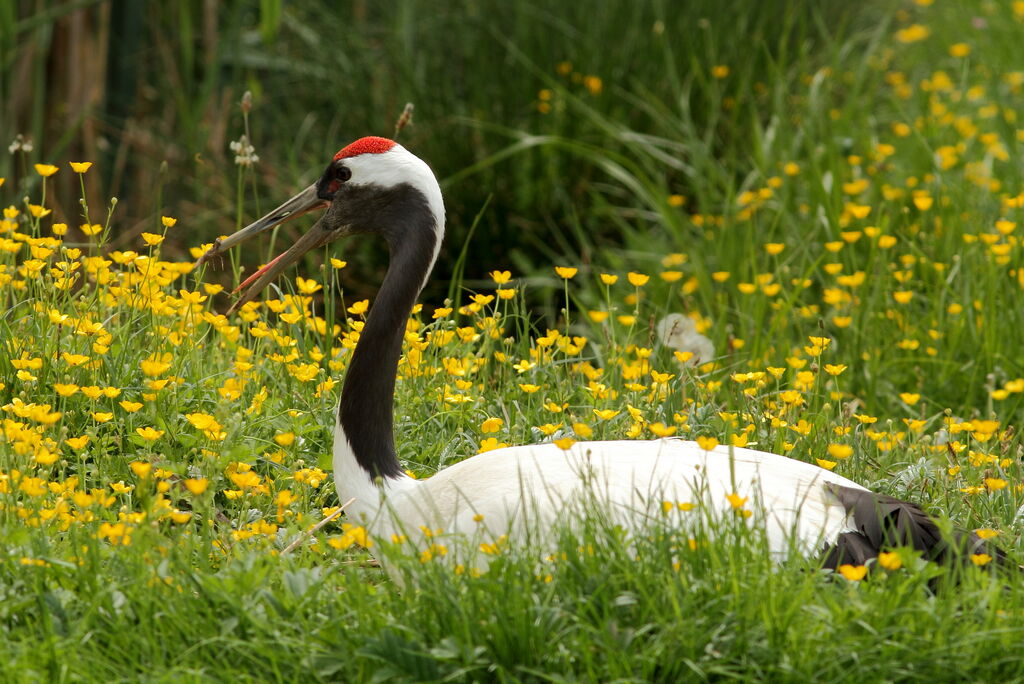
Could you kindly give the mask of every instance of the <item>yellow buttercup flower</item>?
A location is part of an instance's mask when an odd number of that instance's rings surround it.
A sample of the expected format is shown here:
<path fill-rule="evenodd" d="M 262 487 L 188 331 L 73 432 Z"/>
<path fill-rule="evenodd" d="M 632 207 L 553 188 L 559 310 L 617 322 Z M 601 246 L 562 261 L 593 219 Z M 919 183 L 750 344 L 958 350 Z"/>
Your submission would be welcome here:
<path fill-rule="evenodd" d="M 677 426 L 667 426 L 661 422 L 656 422 L 648 425 L 648 429 L 654 434 L 659 437 L 668 437 L 674 435 L 677 430 Z"/>
<path fill-rule="evenodd" d="M 923 195 L 920 195 L 913 197 L 913 203 L 917 209 L 923 212 L 928 210 L 932 207 L 934 200 L 931 196 Z"/>
<path fill-rule="evenodd" d="M 54 383 L 53 386 L 54 390 L 62 397 L 68 397 L 73 395 L 79 391 L 79 386 L 74 384 L 70 384 Z"/>
<path fill-rule="evenodd" d="M 179 294 L 180 298 L 185 302 L 189 304 L 200 304 L 206 301 L 207 297 L 199 292 L 180 289 Z"/>
<path fill-rule="evenodd" d="M 970 54 L 971 50 L 970 46 L 966 43 L 960 42 L 961 43 L 956 43 L 950 46 L 949 51 L 950 56 L 957 58 L 961 58 L 966 57 Z"/>
<path fill-rule="evenodd" d="M 480 427 L 481 431 L 486 434 L 494 433 L 498 432 L 504 423 L 503 419 L 496 417 L 491 417 L 485 420 L 484 420 Z"/>
<path fill-rule="evenodd" d="M 701 436 L 697 436 L 696 441 L 702 450 L 707 451 L 713 451 L 719 444 L 719 440 L 713 437 Z"/>
<path fill-rule="evenodd" d="M 860 581 L 867 575 L 867 567 L 863 565 L 854 566 L 849 564 L 842 564 L 838 569 L 840 574 L 846 579 L 850 581 Z"/>
<path fill-rule="evenodd" d="M 177 524 L 182 524 L 186 523 L 190 520 L 192 516 L 192 512 L 184 512 L 176 509 L 169 515 L 172 521 Z"/>
<path fill-rule="evenodd" d="M 643 287 L 649 280 L 650 276 L 644 274 L 633 272 L 629 272 L 627 275 L 627 280 L 635 287 Z"/>
<path fill-rule="evenodd" d="M 90 440 L 89 435 L 83 435 L 78 437 L 65 439 L 64 441 L 67 446 L 74 450 L 81 450 L 87 445 Z"/>
<path fill-rule="evenodd" d="M 490 451 L 507 447 L 508 444 L 501 442 L 496 438 L 491 437 L 483 439 L 480 443 L 477 453 L 483 453 Z"/>
<path fill-rule="evenodd" d="M 143 428 L 137 428 L 136 431 L 145 441 L 154 441 L 165 435 L 164 431 L 149 427 L 145 427 Z"/>
<path fill-rule="evenodd" d="M 928 37 L 931 32 L 927 27 L 920 24 L 914 24 L 905 28 L 896 31 L 896 40 L 902 43 L 912 43 L 921 41 Z"/>
<path fill-rule="evenodd" d="M 58 167 L 53 165 L 47 164 L 38 164 L 37 162 L 34 166 L 36 172 L 41 176 L 45 178 L 51 176 L 56 173 L 59 169 Z"/>
<path fill-rule="evenodd" d="M 147 377 L 156 377 L 166 372 L 171 366 L 172 355 L 168 353 L 161 354 L 155 353 L 140 362 L 140 368 Z"/>
<path fill-rule="evenodd" d="M 145 461 L 135 461 L 129 464 L 129 466 L 132 471 L 138 478 L 143 479 L 148 478 L 152 469 L 152 464 Z"/>
<path fill-rule="evenodd" d="M 741 509 L 746 503 L 749 499 L 749 497 L 741 497 L 738 493 L 732 492 L 734 493 L 727 494 L 726 497 L 730 505 L 734 509 Z"/>
<path fill-rule="evenodd" d="M 92 165 L 92 162 L 68 162 L 75 173 L 83 174 L 89 170 Z"/>
<path fill-rule="evenodd" d="M 62 352 L 62 359 L 70 366 L 74 367 L 83 365 L 91 359 L 88 356 L 66 352 Z"/>
<path fill-rule="evenodd" d="M 188 478 L 183 481 L 184 485 L 189 492 L 197 496 L 202 494 L 207 490 L 209 482 L 207 478 Z"/>
<path fill-rule="evenodd" d="M 297 275 L 296 280 L 296 288 L 300 295 L 311 295 L 323 289 L 322 284 L 311 278 L 307 279 Z"/>
<path fill-rule="evenodd" d="M 1010 235 L 1015 229 L 1017 224 L 1016 222 L 1004 219 L 1000 219 L 995 222 L 995 226 L 998 232 L 1004 235 Z"/>
<path fill-rule="evenodd" d="M 902 567 L 902 561 L 897 552 L 881 552 L 878 556 L 878 564 L 886 570 L 894 571 Z"/>
<path fill-rule="evenodd" d="M 555 266 L 555 270 L 556 274 L 561 278 L 566 280 L 571 279 L 577 274 L 578 270 L 576 267 Z"/>
<path fill-rule="evenodd" d="M 573 430 L 578 437 L 585 439 L 590 438 L 593 434 L 593 429 L 585 423 L 579 422 L 574 422 L 572 425 Z"/>
<path fill-rule="evenodd" d="M 849 203 L 844 207 L 849 213 L 852 216 L 857 219 L 865 219 L 871 212 L 872 207 L 869 205 L 861 205 L 853 203 Z"/>
<path fill-rule="evenodd" d="M 828 454 L 833 458 L 841 460 L 850 457 L 853 453 L 853 447 L 849 445 L 833 443 L 828 445 L 827 450 Z"/>
<path fill-rule="evenodd" d="M 192 413 L 184 415 L 190 424 L 197 429 L 202 430 L 219 429 L 219 424 L 213 416 L 203 413 Z"/>

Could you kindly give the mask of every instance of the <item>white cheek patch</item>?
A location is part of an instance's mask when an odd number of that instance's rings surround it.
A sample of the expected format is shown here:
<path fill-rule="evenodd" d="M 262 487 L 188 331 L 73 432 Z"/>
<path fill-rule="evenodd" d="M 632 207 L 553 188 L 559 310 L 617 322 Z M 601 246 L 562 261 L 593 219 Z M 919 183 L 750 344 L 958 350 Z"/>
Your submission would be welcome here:
<path fill-rule="evenodd" d="M 389 188 L 402 184 L 412 185 L 423 194 L 435 219 L 437 238 L 435 242 L 434 259 L 436 259 L 444 236 L 445 214 L 442 195 L 435 176 L 427 164 L 400 145 L 396 144 L 388 151 L 381 153 L 367 153 L 346 159 L 345 163 L 351 172 L 351 177 L 346 183 L 353 185 L 376 185 Z"/>

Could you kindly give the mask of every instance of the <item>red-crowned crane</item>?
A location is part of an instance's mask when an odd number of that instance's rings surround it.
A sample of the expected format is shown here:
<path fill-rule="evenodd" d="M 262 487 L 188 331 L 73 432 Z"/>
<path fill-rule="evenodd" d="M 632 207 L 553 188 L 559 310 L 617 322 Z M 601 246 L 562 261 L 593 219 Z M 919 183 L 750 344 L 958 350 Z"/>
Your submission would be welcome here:
<path fill-rule="evenodd" d="M 854 482 L 817 466 L 772 453 L 720 445 L 709 452 L 694 442 L 679 439 L 579 442 L 565 450 L 551 443 L 505 448 L 475 455 L 420 481 L 406 475 L 396 455 L 393 431 L 394 388 L 407 320 L 437 257 L 446 224 L 441 189 L 428 165 L 395 141 L 367 136 L 343 148 L 333 158 L 318 181 L 267 215 L 214 245 L 199 262 L 311 209 L 326 207 L 328 211 L 293 245 L 242 283 L 232 311 L 254 298 L 259 291 L 306 252 L 348 235 L 367 233 L 383 236 L 390 249 L 390 265 L 349 362 L 336 416 L 333 454 L 334 478 L 341 501 L 354 500 L 346 514 L 366 525 L 372 537 L 387 540 L 395 533 L 464 535 L 475 542 L 483 530 L 494 537 L 546 530 L 585 512 L 584 498 L 617 523 L 636 533 L 653 519 L 663 520 L 663 502 L 693 502 L 715 517 L 731 516 L 739 501 L 749 498 L 750 524 L 762 527 L 772 556 L 781 557 L 795 549 L 810 556 L 824 552 L 823 565 L 834 568 L 840 563 L 863 564 L 888 546 L 913 545 L 928 558 L 939 559 L 948 547 L 934 522 L 915 505 L 871 492 Z M 956 543 L 970 551 L 984 543 L 974 535 L 958 534 Z"/>

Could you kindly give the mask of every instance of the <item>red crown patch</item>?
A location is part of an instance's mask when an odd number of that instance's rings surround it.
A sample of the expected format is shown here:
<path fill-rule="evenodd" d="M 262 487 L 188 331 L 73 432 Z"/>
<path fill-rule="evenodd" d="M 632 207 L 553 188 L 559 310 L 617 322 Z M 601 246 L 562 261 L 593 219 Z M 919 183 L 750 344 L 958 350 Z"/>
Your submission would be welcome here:
<path fill-rule="evenodd" d="M 373 136 L 361 138 L 351 143 L 342 149 L 334 156 L 334 160 L 349 158 L 368 153 L 373 154 L 378 154 L 386 152 L 393 148 L 397 144 L 393 141 L 385 138 Z"/>

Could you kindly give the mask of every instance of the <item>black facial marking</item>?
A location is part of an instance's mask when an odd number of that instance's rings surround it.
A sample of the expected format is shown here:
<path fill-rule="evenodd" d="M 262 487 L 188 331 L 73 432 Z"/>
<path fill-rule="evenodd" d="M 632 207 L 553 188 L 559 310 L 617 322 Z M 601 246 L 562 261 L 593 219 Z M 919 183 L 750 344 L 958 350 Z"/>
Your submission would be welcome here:
<path fill-rule="evenodd" d="M 341 186 L 324 218 L 330 227 L 346 226 L 349 232 L 374 232 L 382 234 L 388 242 L 391 258 L 387 273 L 375 300 L 349 364 L 338 409 L 339 419 L 360 466 L 374 478 L 395 478 L 403 473 L 395 451 L 393 428 L 393 408 L 395 381 L 408 317 L 430 268 L 437 239 L 436 220 L 424 195 L 412 186 L 403 184 L 387 189 L 376 186 Z"/>
<path fill-rule="evenodd" d="M 317 183 L 317 194 L 320 199 L 332 201 L 337 192 L 345 182 L 351 178 L 351 170 L 345 165 L 343 160 L 337 160 L 330 163 L 322 176 Z"/>

